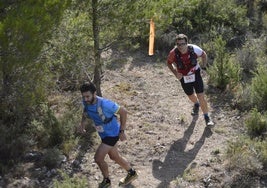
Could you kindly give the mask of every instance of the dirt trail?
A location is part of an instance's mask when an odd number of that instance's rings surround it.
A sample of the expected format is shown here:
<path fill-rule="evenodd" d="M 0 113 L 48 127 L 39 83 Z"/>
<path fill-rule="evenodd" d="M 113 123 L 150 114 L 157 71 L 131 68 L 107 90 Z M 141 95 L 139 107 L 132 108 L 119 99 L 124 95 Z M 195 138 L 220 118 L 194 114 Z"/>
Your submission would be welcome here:
<path fill-rule="evenodd" d="M 106 71 L 102 85 L 103 91 L 103 96 L 111 99 L 126 107 L 129 113 L 126 133 L 129 139 L 124 142 L 119 142 L 119 148 L 123 156 L 132 163 L 139 173 L 138 179 L 126 187 L 146 188 L 189 187 L 220 187 L 220 180 L 227 178 L 223 168 L 222 157 L 222 153 L 225 148 L 227 140 L 234 138 L 239 122 L 240 116 L 233 112 L 229 113 L 213 101 L 209 101 L 211 113 L 216 125 L 210 129 L 206 127 L 201 112 L 199 116 L 193 117 L 190 114 L 192 106 L 182 89 L 179 83 L 167 68 L 164 63 L 155 63 L 151 59 L 146 62 L 129 62 L 119 69 Z M 85 155 L 83 159 L 82 170 L 82 174 L 88 176 L 90 187 L 95 188 L 102 179 L 100 172 L 93 160 L 94 148 L 91 148 Z M 118 165 L 109 160 L 110 174 L 113 188 L 117 187 L 119 180 L 126 175 L 125 171 L 121 169 Z"/>

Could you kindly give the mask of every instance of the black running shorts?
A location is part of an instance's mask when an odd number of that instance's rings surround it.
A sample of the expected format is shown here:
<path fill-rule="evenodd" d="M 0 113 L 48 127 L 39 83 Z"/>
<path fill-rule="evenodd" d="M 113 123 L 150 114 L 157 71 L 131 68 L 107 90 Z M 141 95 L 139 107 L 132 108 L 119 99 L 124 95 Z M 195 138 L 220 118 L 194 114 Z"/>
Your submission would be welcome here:
<path fill-rule="evenodd" d="M 106 144 L 110 146 L 115 146 L 115 145 L 119 139 L 119 136 L 115 136 L 117 137 L 106 137 L 102 139 L 102 143 Z"/>
<path fill-rule="evenodd" d="M 198 69 L 195 73 L 195 82 L 189 83 L 184 83 L 184 78 L 183 78 L 180 80 L 182 87 L 184 91 L 187 95 L 192 95 L 194 93 L 194 89 L 196 93 L 203 93 L 204 91 L 204 87 L 203 80 L 200 73 L 200 69 Z"/>

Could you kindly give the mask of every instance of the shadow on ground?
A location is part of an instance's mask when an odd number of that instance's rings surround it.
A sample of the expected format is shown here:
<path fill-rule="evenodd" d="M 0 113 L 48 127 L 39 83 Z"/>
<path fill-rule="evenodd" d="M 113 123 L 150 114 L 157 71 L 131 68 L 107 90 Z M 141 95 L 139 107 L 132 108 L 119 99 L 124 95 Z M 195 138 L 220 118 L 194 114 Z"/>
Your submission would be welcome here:
<path fill-rule="evenodd" d="M 210 128 L 206 127 L 200 139 L 196 142 L 194 146 L 191 150 L 185 151 L 186 146 L 192 134 L 198 118 L 198 116 L 194 116 L 189 126 L 184 133 L 183 137 L 172 144 L 163 162 L 159 160 L 154 160 L 152 166 L 153 176 L 161 181 L 161 183 L 156 187 L 159 188 L 164 188 L 169 187 L 171 181 L 175 179 L 179 176 L 182 176 L 184 172 L 188 167 L 188 166 L 195 158 L 203 144 L 204 144 L 205 138 L 210 137 L 212 134 Z M 172 176 L 169 175 L 171 174 Z"/>

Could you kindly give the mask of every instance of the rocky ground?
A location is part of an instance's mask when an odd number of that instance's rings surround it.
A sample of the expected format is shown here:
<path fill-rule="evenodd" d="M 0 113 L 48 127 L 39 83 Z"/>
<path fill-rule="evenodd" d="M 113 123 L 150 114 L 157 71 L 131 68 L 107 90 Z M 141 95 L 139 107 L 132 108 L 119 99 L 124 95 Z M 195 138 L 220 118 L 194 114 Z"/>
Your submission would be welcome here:
<path fill-rule="evenodd" d="M 125 56 L 123 61 L 121 61 L 121 55 L 112 54 L 113 63 L 105 69 L 102 85 L 102 96 L 111 99 L 117 102 L 128 110 L 128 117 L 126 133 L 128 138 L 127 141 L 119 142 L 119 148 L 121 153 L 134 167 L 138 172 L 139 178 L 126 187 L 131 188 L 190 188 L 213 187 L 211 188 L 227 187 L 227 182 L 231 182 L 232 176 L 225 169 L 226 160 L 224 155 L 228 140 L 238 139 L 238 135 L 242 132 L 243 122 L 244 117 L 236 110 L 230 109 L 231 98 L 215 89 L 206 87 L 208 101 L 212 118 L 216 124 L 214 127 L 207 128 L 202 115 L 192 117 L 190 113 L 192 106 L 187 97 L 184 93 L 178 81 L 168 69 L 164 61 L 160 61 L 155 57 L 149 57 L 144 53 L 139 52 L 134 57 L 130 56 Z M 94 139 L 85 146 L 82 146 L 73 152 L 80 158 L 69 158 L 62 166 L 62 170 L 75 176 L 86 177 L 89 187 L 96 188 L 98 184 L 103 178 L 97 166 L 94 162 L 93 157 L 96 147 L 99 141 L 94 132 L 89 137 Z M 118 187 L 119 180 L 125 176 L 126 172 L 108 158 L 107 159 L 110 169 L 110 176 L 113 188 Z M 11 183 L 6 187 L 30 187 L 28 182 L 35 181 L 25 174 L 17 184 Z M 44 180 L 39 182 L 41 187 L 46 187 L 51 184 Z M 208 76 L 204 75 L 206 84 Z M 53 172 L 50 171 L 50 177 L 53 177 Z"/>
<path fill-rule="evenodd" d="M 119 147 L 123 156 L 128 159 L 139 172 L 139 178 L 127 187 L 153 187 L 157 188 L 176 187 L 221 187 L 225 180 L 232 177 L 226 173 L 224 166 L 224 159 L 223 154 L 228 141 L 236 138 L 242 126 L 242 116 L 236 111 L 230 109 L 229 104 L 229 99 L 224 96 L 224 94 L 209 90 L 210 92 L 207 99 L 209 102 L 211 116 L 216 123 L 215 127 L 207 128 L 202 115 L 192 117 L 190 113 L 192 106 L 187 97 L 183 92 L 179 83 L 165 65 L 165 62 L 159 62 L 154 58 L 149 58 L 144 54 L 140 54 L 134 59 L 128 58 L 127 63 L 122 66 L 118 65 L 116 69 L 106 70 L 103 83 L 103 96 L 111 99 L 126 107 L 129 113 L 126 133 L 128 137 L 128 141 L 119 143 Z M 90 186 L 95 187 L 102 178 L 98 168 L 93 161 L 93 151 L 87 153 L 84 157 L 87 161 L 83 166 L 83 171 L 88 171 Z M 120 178 L 125 177 L 125 172 L 117 165 L 110 161 L 110 171 L 113 187 L 117 187 Z M 206 83 L 207 75 L 204 75 Z"/>

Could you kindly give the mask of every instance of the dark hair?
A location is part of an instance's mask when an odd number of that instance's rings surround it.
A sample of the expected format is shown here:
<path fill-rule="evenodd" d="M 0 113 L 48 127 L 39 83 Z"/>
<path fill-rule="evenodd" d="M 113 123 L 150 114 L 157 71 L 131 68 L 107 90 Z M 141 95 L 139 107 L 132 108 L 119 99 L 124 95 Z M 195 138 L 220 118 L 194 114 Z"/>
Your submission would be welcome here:
<path fill-rule="evenodd" d="M 175 36 L 177 37 L 175 39 L 177 40 L 175 41 L 180 40 L 185 40 L 186 44 L 188 41 L 188 37 L 184 34 L 179 34 Z"/>
<path fill-rule="evenodd" d="M 82 84 L 80 88 L 81 93 L 88 92 L 89 91 L 93 94 L 96 90 L 96 89 L 95 85 L 91 82 L 87 82 L 83 84 Z"/>

